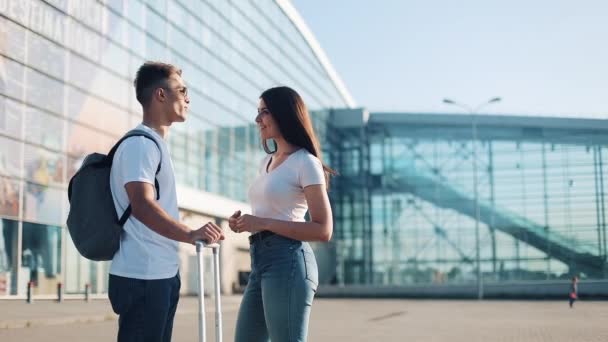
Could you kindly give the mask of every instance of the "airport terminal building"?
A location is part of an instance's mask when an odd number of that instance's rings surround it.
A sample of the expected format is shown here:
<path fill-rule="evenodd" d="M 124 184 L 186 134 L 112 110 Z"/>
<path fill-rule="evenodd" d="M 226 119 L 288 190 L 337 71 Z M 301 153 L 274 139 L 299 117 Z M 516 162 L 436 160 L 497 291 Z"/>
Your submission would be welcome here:
<path fill-rule="evenodd" d="M 376 295 L 472 297 L 481 296 L 539 297 L 564 296 L 569 279 L 574 275 L 582 276 L 585 291 L 592 296 L 606 296 L 605 281 L 607 277 L 606 217 L 608 121 L 596 119 L 494 115 L 469 115 L 417 113 L 367 113 L 362 110 L 330 110 L 330 123 L 337 134 L 330 139 L 333 166 L 340 170 L 341 176 L 336 178 L 332 197 L 336 228 L 332 250 L 335 254 L 335 281 L 337 285 L 363 284 L 368 287 L 346 292 L 362 295 Z M 336 296 L 343 292 L 331 290 Z"/>
<path fill-rule="evenodd" d="M 121 135 L 141 121 L 141 108 L 135 97 L 132 83 L 137 68 L 146 60 L 167 61 L 179 66 L 189 87 L 191 103 L 188 123 L 173 125 L 169 142 L 179 188 L 179 202 L 183 220 L 195 228 L 213 219 L 226 226 L 225 220 L 235 209 L 247 210 L 246 191 L 263 155 L 254 120 L 259 96 L 263 90 L 278 85 L 289 85 L 298 90 L 312 109 L 353 106 L 353 102 L 318 45 L 289 1 L 241 1 L 157 0 L 153 1 L 3 0 L 0 5 L 0 174 L 2 185 L 0 251 L 0 296 L 23 296 L 29 281 L 36 281 L 35 295 L 54 295 L 57 283 L 62 281 L 66 294 L 83 293 L 85 284 L 90 283 L 93 294 L 106 292 L 107 263 L 89 262 L 78 255 L 65 228 L 68 207 L 67 184 L 85 155 L 94 151 L 107 152 Z M 244 272 L 248 269 L 246 237 L 229 241 L 238 245 L 223 249 L 223 263 L 245 263 Z M 184 269 L 193 259 L 193 247 L 183 246 Z M 314 116 L 321 133 L 326 125 L 322 116 Z M 228 292 L 235 280 L 225 278 Z M 190 291 L 189 282 L 184 281 L 184 291 Z"/>
<path fill-rule="evenodd" d="M 190 116 L 186 123 L 173 125 L 169 140 L 178 186 L 181 219 L 194 228 L 212 219 L 227 228 L 227 218 L 235 209 L 247 210 L 247 189 L 264 154 L 254 121 L 260 92 L 275 85 L 288 85 L 299 91 L 311 111 L 327 163 L 339 171 L 330 192 L 335 222 L 332 242 L 315 246 L 321 282 L 331 288 L 366 287 L 473 286 L 479 278 L 488 283 L 560 280 L 577 273 L 588 279 L 607 279 L 606 214 L 608 126 L 603 120 L 532 117 L 406 113 L 374 113 L 358 108 L 308 28 L 289 0 L 233 1 L 201 0 L 0 0 L 0 298 L 24 298 L 29 283 L 34 281 L 34 296 L 54 298 L 59 282 L 68 296 L 82 296 L 88 283 L 93 295 L 106 295 L 108 263 L 91 262 L 78 255 L 65 226 L 68 209 L 67 184 L 86 154 L 96 151 L 105 153 L 123 133 L 141 122 L 141 109 L 131 84 L 137 68 L 146 60 L 163 60 L 181 67 L 190 92 Z M 221 250 L 223 293 L 240 291 L 249 268 L 247 238 L 229 232 Z M 183 294 L 195 291 L 194 247 L 181 246 Z"/>

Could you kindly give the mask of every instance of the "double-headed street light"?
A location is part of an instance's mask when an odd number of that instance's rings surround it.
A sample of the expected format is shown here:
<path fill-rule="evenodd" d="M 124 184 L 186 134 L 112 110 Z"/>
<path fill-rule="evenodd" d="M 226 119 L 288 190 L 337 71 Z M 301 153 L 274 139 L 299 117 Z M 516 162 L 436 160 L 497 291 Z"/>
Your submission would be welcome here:
<path fill-rule="evenodd" d="M 478 113 L 482 108 L 490 104 L 500 102 L 502 98 L 498 97 L 494 97 L 485 102 L 481 103 L 481 104 L 474 108 L 468 105 L 446 98 L 443 99 L 443 103 L 457 106 L 458 107 L 465 109 L 469 114 L 474 115 Z"/>
<path fill-rule="evenodd" d="M 467 113 L 471 115 L 472 123 L 473 174 L 473 179 L 475 211 L 475 229 L 476 251 L 476 261 L 477 285 L 478 299 L 483 299 L 483 282 L 480 261 L 480 234 L 479 230 L 480 212 L 478 189 L 477 160 L 477 148 L 476 150 L 477 133 L 476 114 L 484 107 L 493 103 L 497 103 L 501 101 L 501 97 L 494 97 L 485 102 L 482 103 L 476 107 L 473 107 L 447 98 L 443 99 L 443 103 L 459 107 L 467 111 Z"/>

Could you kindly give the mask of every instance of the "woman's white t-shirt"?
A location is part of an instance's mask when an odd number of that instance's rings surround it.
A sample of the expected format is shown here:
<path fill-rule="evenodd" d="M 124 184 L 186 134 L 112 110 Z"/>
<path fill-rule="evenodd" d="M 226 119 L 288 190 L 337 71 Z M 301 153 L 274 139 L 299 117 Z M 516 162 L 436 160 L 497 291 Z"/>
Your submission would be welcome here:
<path fill-rule="evenodd" d="M 260 166 L 259 173 L 249 190 L 249 198 L 252 209 L 252 214 L 259 217 L 298 222 L 304 222 L 308 206 L 304 193 L 304 188 L 310 185 L 325 185 L 325 175 L 321 161 L 305 149 L 301 148 L 287 157 L 283 162 L 271 171 L 267 171 L 267 167 L 273 155 L 266 156 Z"/>

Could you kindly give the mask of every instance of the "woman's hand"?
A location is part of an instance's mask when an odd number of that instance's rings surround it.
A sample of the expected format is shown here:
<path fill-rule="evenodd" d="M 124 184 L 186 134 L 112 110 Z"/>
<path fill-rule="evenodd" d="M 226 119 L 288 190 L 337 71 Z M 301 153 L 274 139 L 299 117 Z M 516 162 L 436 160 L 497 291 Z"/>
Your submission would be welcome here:
<path fill-rule="evenodd" d="M 237 220 L 241 215 L 241 211 L 239 210 L 237 211 L 235 211 L 233 215 L 228 219 L 230 229 L 234 232 L 237 233 L 241 232 L 239 231 L 238 231 L 236 226 L 237 224 Z"/>
<path fill-rule="evenodd" d="M 243 232 L 249 232 L 263 230 L 265 219 L 255 216 L 246 214 L 236 218 L 236 233 Z"/>

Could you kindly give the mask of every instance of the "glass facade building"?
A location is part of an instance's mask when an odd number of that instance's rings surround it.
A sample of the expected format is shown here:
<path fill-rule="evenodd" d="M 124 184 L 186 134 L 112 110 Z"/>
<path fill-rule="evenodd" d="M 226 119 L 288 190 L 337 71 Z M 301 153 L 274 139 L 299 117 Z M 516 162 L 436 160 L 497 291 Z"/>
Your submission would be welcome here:
<path fill-rule="evenodd" d="M 394 113 L 366 113 L 362 111 L 330 111 L 330 124 L 338 127 L 339 136 L 331 142 L 334 166 L 342 172 L 335 182 L 333 210 L 339 228 L 334 239 L 336 254 L 336 283 L 383 285 L 475 284 L 479 275 L 484 283 L 499 283 L 567 279 L 576 274 L 588 279 L 604 279 L 608 276 L 606 234 L 606 196 L 608 189 L 606 161 L 608 157 L 608 122 L 604 120 L 539 117 Z"/>
<path fill-rule="evenodd" d="M 141 121 L 141 108 L 135 97 L 132 83 L 136 70 L 145 60 L 160 60 L 179 66 L 188 85 L 191 103 L 188 123 L 173 125 L 169 143 L 178 183 L 190 193 L 215 195 L 241 203 L 246 202 L 246 190 L 263 155 L 254 121 L 261 91 L 276 85 L 288 85 L 298 90 L 311 109 L 351 106 L 352 100 L 289 1 L 159 0 L 85 0 L 0 0 L 0 232 L 0 296 L 23 296 L 28 282 L 33 281 L 35 295 L 52 295 L 58 282 L 63 282 L 66 293 L 82 293 L 85 283 L 90 283 L 93 293 L 106 291 L 107 263 L 91 263 L 80 257 L 72 244 L 64 225 L 68 209 L 67 184 L 85 155 L 94 151 L 106 153 L 120 136 Z M 214 213 L 211 201 L 181 211 L 184 217 L 199 225 L 205 219 L 225 219 Z M 323 116 L 316 116 L 315 123 L 321 131 L 325 126 Z"/>
<path fill-rule="evenodd" d="M 36 296 L 54 296 L 58 282 L 68 295 L 81 295 L 87 283 L 95 295 L 106 292 L 108 263 L 89 262 L 78 255 L 64 226 L 68 211 L 67 184 L 87 153 L 106 152 L 123 133 L 141 122 L 141 109 L 135 98 L 132 82 L 137 68 L 146 60 L 162 60 L 182 67 L 191 100 L 188 122 L 172 126 L 169 143 L 177 178 L 181 220 L 193 227 L 211 219 L 226 227 L 226 218 L 236 209 L 246 208 L 246 193 L 263 155 L 254 120 L 260 92 L 276 85 L 290 85 L 302 95 L 309 108 L 324 151 L 325 162 L 341 174 L 333 179 L 330 194 L 334 216 L 334 236 L 331 242 L 314 246 L 323 285 L 399 286 L 441 284 L 450 285 L 473 284 L 479 279 L 489 283 L 561 279 L 577 272 L 589 279 L 607 279 L 606 208 L 608 144 L 608 124 L 603 120 L 497 116 L 476 116 L 398 113 L 371 113 L 357 108 L 309 30 L 288 0 L 0 0 L 0 297 L 24 297 L 28 283 L 33 282 Z M 223 273 L 247 272 L 247 239 L 228 249 L 235 235 L 223 242 Z M 183 288 L 192 288 L 187 266 L 193 261 L 192 251 L 182 253 Z M 230 292 L 234 279 L 222 279 Z"/>

